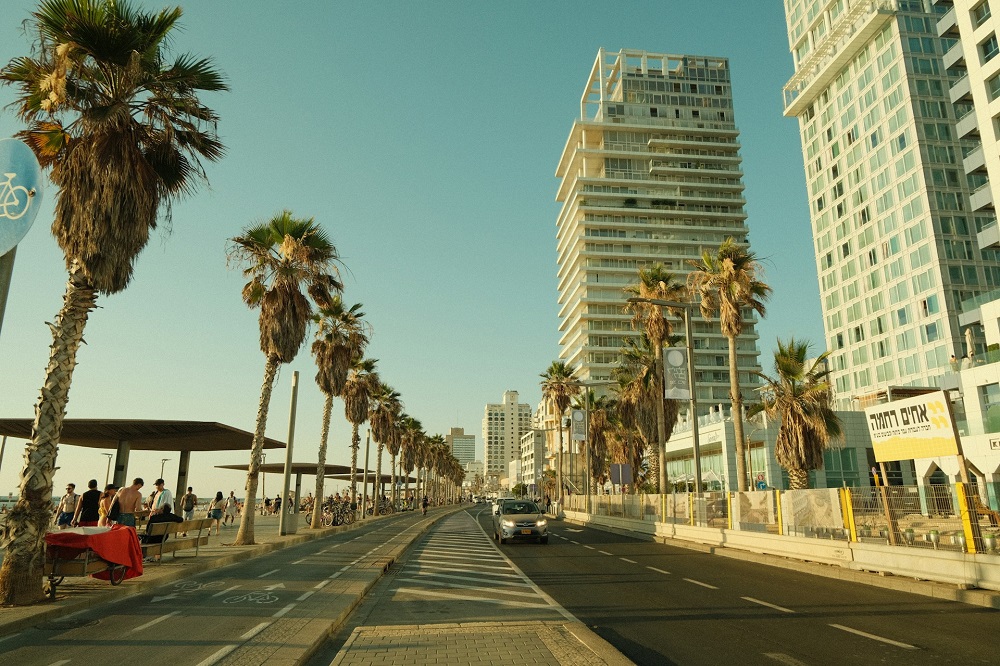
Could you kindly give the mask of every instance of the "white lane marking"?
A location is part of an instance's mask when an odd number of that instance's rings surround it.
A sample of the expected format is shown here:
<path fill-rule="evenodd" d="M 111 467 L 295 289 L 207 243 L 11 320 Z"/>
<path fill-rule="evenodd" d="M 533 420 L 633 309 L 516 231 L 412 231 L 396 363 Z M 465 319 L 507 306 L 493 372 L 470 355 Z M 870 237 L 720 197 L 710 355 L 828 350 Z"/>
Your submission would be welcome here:
<path fill-rule="evenodd" d="M 567 537 L 553 533 L 556 537 L 564 540 L 568 540 Z"/>
<path fill-rule="evenodd" d="M 339 571 L 335 573 L 328 577 L 328 581 L 329 580 L 335 579 L 339 577 L 343 574 L 343 571 Z"/>
<path fill-rule="evenodd" d="M 460 549 L 462 554 L 484 553 L 484 556 L 476 555 L 477 558 L 486 559 L 503 559 L 492 555 L 496 552 L 491 549 L 477 548 L 473 548 L 466 546 L 460 546 L 458 545 L 446 548 L 435 547 L 427 545 L 420 552 L 430 552 L 450 554 L 456 554 L 456 549 Z"/>
<path fill-rule="evenodd" d="M 296 603 L 293 602 L 282 609 L 273 614 L 272 617 L 279 618 L 283 616 L 296 606 Z"/>
<path fill-rule="evenodd" d="M 646 567 L 646 568 L 659 573 L 667 575 L 670 575 L 670 572 L 655 567 L 649 566 Z"/>
<path fill-rule="evenodd" d="M 580 543 L 578 541 L 574 540 L 571 539 L 570 542 L 576 545 L 580 545 Z"/>
<path fill-rule="evenodd" d="M 600 550 L 597 551 L 600 553 L 608 556 L 612 556 L 612 553 L 606 551 Z"/>
<path fill-rule="evenodd" d="M 233 590 L 234 590 L 240 587 L 240 585 L 235 585 L 212 595 L 212 598 L 222 596 Z"/>
<path fill-rule="evenodd" d="M 489 592 L 493 593 L 532 598 L 538 597 L 534 591 L 528 592 L 499 589 L 493 586 L 489 587 L 465 585 L 446 581 L 423 580 L 412 578 L 401 578 L 400 580 L 405 582 L 418 583 L 426 585 L 434 585 L 447 588 Z"/>
<path fill-rule="evenodd" d="M 418 589 L 420 588 L 397 588 L 391 592 L 426 596 L 456 600 L 463 600 L 502 605 L 529 608 L 547 608 L 549 604 L 541 603 L 530 603 L 510 600 L 486 598 L 469 595 L 462 595 Z"/>
<path fill-rule="evenodd" d="M 841 625 L 837 624 L 830 624 L 829 626 L 857 635 L 888 644 L 905 649 L 915 650 L 920 649 L 915 646 L 879 636 Z"/>
<path fill-rule="evenodd" d="M 430 559 L 459 560 L 467 560 L 472 559 L 479 561 L 502 562 L 503 558 L 493 557 L 488 557 L 470 554 L 471 555 L 458 554 L 454 551 L 446 552 L 429 552 L 425 550 L 420 552 L 420 556 L 425 554 Z"/>
<path fill-rule="evenodd" d="M 418 563 L 406 565 L 403 570 L 435 570 L 446 571 L 450 573 L 461 573 L 476 574 L 484 576 L 515 578 L 520 579 L 519 575 L 511 573 L 504 573 L 497 571 L 482 571 L 474 569 L 469 569 L 451 566 L 441 566 L 419 562 Z"/>
<path fill-rule="evenodd" d="M 71 662 L 68 659 L 66 660 L 61 660 L 53 663 L 48 666 L 62 666 Z"/>
<path fill-rule="evenodd" d="M 327 580 L 322 581 L 313 587 L 315 588 L 313 589 L 320 589 L 322 588 L 330 582 L 329 579 Z"/>
<path fill-rule="evenodd" d="M 130 631 L 135 632 L 144 630 L 157 624 L 173 616 L 177 615 L 181 613 L 181 611 L 175 611 L 159 617 L 135 628 Z"/>
<path fill-rule="evenodd" d="M 531 587 L 528 583 L 509 581 L 499 581 L 494 578 L 489 578 L 466 576 L 457 575 L 434 572 L 427 572 L 417 570 L 413 575 L 460 580 L 491 583 L 495 585 L 502 585 L 526 587 Z M 512 573 L 511 576 L 516 577 Z"/>
<path fill-rule="evenodd" d="M 467 567 L 473 567 L 483 569 L 505 571 L 509 571 L 509 567 L 505 566 L 481 565 L 467 562 L 463 562 L 460 566 Z M 433 558 L 420 558 L 418 560 L 421 564 L 426 563 L 437 563 L 444 565 L 454 566 L 453 562 L 443 560 L 439 560 L 435 557 Z"/>
<path fill-rule="evenodd" d="M 200 662 L 195 666 L 212 666 L 238 647 L 236 644 L 225 646 L 217 651 L 201 662 Z"/>
<path fill-rule="evenodd" d="M 271 624 L 271 622 L 263 622 L 259 624 L 242 635 L 241 634 L 241 639 L 248 640 L 252 638 L 262 631 L 265 628 Z"/>
<path fill-rule="evenodd" d="M 589 545 L 584 545 L 585 548 L 592 550 L 595 548 Z"/>
<path fill-rule="evenodd" d="M 763 656 L 767 657 L 773 660 L 786 665 L 787 666 L 806 666 L 808 665 L 788 655 L 781 653 L 763 653 Z"/>
<path fill-rule="evenodd" d="M 683 580 L 706 588 L 713 589 L 719 589 L 718 587 L 702 582 L 693 579 L 685 578 Z"/>
<path fill-rule="evenodd" d="M 624 557 L 620 557 L 619 559 L 626 562 L 634 564 L 637 564 L 637 562 Z"/>
<path fill-rule="evenodd" d="M 271 575 L 281 570 L 279 569 L 274 569 L 258 576 L 258 578 L 263 578 Z"/>
<path fill-rule="evenodd" d="M 783 607 L 750 597 L 743 597 L 741 598 L 750 602 L 771 608 L 782 612 L 789 613 L 795 613 L 795 611 L 787 608 Z"/>
<path fill-rule="evenodd" d="M 2 637 L 0 637 L 0 642 L 4 642 L 4 641 L 12 639 L 20 635 L 21 632 L 17 633 Z M 69 616 L 65 616 L 63 617 L 67 617 Z"/>
<path fill-rule="evenodd" d="M 582 529 L 566 528 L 567 531 L 570 532 L 578 533 L 583 531 Z"/>
<path fill-rule="evenodd" d="M 290 564 L 297 565 L 303 563 L 307 558 L 303 558 L 301 559 L 293 562 Z"/>
<path fill-rule="evenodd" d="M 315 593 L 315 592 L 316 591 L 312 590 L 304 593 L 304 594 L 297 598 L 297 601 L 303 601 Z"/>

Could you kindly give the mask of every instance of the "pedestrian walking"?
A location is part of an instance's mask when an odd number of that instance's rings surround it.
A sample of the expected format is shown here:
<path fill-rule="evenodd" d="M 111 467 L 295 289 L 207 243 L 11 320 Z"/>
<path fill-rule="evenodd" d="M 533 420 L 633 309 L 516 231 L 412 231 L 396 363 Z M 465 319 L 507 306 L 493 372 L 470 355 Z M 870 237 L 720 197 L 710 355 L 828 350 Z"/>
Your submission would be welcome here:
<path fill-rule="evenodd" d="M 99 515 L 98 526 L 108 526 L 109 523 L 108 516 L 112 502 L 113 503 L 117 489 L 114 484 L 107 484 L 104 491 L 101 496 L 99 504 Z"/>
<path fill-rule="evenodd" d="M 217 491 L 216 496 L 209 505 L 208 516 L 212 520 L 216 530 L 216 535 L 219 535 L 220 523 L 223 517 L 223 511 L 228 509 L 228 503 L 229 499 L 224 497 L 222 491 Z M 232 495 L 230 497 L 235 500 Z M 210 532 L 211 534 L 211 525 Z"/>
<path fill-rule="evenodd" d="M 136 515 L 143 507 L 141 492 L 144 482 L 141 477 L 136 477 L 133 481 L 132 485 L 124 487 L 118 490 L 108 512 L 108 520 L 111 522 L 136 528 Z"/>
<path fill-rule="evenodd" d="M 162 513 L 164 506 L 173 506 L 173 500 L 171 492 L 163 486 L 165 486 L 164 479 L 160 478 L 154 482 L 155 490 L 151 498 L 150 507 L 151 514 Z"/>
<path fill-rule="evenodd" d="M 225 516 L 223 522 L 224 525 L 230 522 L 235 525 L 237 514 L 239 508 L 237 499 L 235 496 L 235 491 L 231 490 L 228 498 L 226 499 L 224 509 Z"/>
<path fill-rule="evenodd" d="M 100 507 L 101 493 L 97 488 L 98 483 L 96 479 L 91 479 L 88 484 L 88 490 L 82 494 L 76 508 L 73 519 L 73 523 L 78 526 L 85 527 L 97 526 L 100 519 L 99 509 Z"/>
<path fill-rule="evenodd" d="M 194 513 L 198 498 L 193 492 L 193 487 L 188 487 L 186 492 L 182 497 L 180 502 L 183 513 L 183 518 L 185 521 L 194 519 Z"/>
<path fill-rule="evenodd" d="M 66 493 L 60 500 L 55 512 L 56 525 L 60 530 L 70 527 L 73 521 L 77 508 L 80 496 L 75 493 L 75 484 L 69 483 L 66 488 Z"/>

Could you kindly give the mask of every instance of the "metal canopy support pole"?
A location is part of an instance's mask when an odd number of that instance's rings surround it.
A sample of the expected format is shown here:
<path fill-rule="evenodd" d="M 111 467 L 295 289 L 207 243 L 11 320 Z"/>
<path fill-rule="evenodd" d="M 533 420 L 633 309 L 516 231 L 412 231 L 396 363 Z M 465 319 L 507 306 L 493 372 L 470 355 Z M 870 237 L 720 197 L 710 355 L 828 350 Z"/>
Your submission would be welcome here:
<path fill-rule="evenodd" d="M 584 476 L 585 510 L 589 515 L 591 503 L 590 499 L 592 480 L 592 473 L 590 459 L 590 390 L 585 388 L 585 430 L 586 434 L 584 456 Z"/>
<path fill-rule="evenodd" d="M 301 484 L 302 474 L 298 471 L 295 476 L 295 483 L 294 498 L 292 514 L 298 516 L 300 513 L 299 508 L 301 504 Z"/>
<path fill-rule="evenodd" d="M 279 513 L 279 535 L 295 534 L 297 525 L 288 525 L 290 521 L 286 521 L 288 497 L 290 488 L 290 479 L 293 462 L 293 448 L 298 382 L 299 371 L 294 371 L 292 377 L 291 403 L 290 407 L 288 437 L 286 452 L 281 500 L 281 509 Z"/>
<path fill-rule="evenodd" d="M 177 483 L 177 489 L 174 495 L 175 511 L 176 515 L 182 515 L 180 503 L 181 497 L 186 493 L 188 480 L 188 472 L 191 450 L 183 450 L 179 452 L 179 461 Z"/>
<path fill-rule="evenodd" d="M 113 481 L 116 487 L 120 488 L 127 484 L 125 483 L 130 451 L 130 446 L 128 441 L 123 440 L 118 442 L 115 459 L 115 463 Z"/>
<path fill-rule="evenodd" d="M 365 468 L 363 486 L 363 501 L 360 509 L 361 513 L 361 518 L 365 518 L 366 514 L 368 495 L 368 476 L 370 452 L 371 433 L 369 429 L 366 437 Z"/>

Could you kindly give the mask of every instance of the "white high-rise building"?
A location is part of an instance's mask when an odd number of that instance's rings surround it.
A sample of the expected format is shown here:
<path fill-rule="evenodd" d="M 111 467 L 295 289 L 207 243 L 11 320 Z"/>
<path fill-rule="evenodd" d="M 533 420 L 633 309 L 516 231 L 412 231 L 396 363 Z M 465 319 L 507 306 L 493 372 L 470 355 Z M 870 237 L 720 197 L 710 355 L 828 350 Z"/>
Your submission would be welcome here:
<path fill-rule="evenodd" d="M 505 391 L 501 403 L 490 403 L 486 405 L 482 425 L 482 433 L 484 445 L 484 457 L 485 477 L 498 479 L 507 477 L 510 461 L 520 460 L 520 441 L 522 434 L 531 430 L 531 405 L 518 403 L 518 391 Z"/>
<path fill-rule="evenodd" d="M 476 439 L 474 434 L 466 434 L 463 428 L 451 428 L 449 434 L 445 435 L 445 441 L 449 448 L 452 454 L 463 466 L 477 459 L 476 452 Z"/>
<path fill-rule="evenodd" d="M 948 8 L 928 0 L 785 0 L 788 35 L 796 71 L 784 89 L 784 114 L 799 121 L 826 337 L 838 407 L 851 408 L 881 399 L 893 386 L 938 386 L 950 368 L 950 357 L 967 353 L 958 318 L 962 303 L 1000 286 L 1000 259 L 995 249 L 982 249 L 977 243 L 977 233 L 996 225 L 991 196 L 982 189 L 986 172 L 969 166 L 988 159 L 968 127 L 976 125 L 970 104 L 960 102 L 965 89 L 978 85 L 971 75 L 963 82 L 953 37 L 939 37 L 937 21 Z M 996 158 L 995 137 L 985 152 Z M 997 51 L 995 36 L 991 45 L 980 56 Z"/>
<path fill-rule="evenodd" d="M 739 136 L 734 120 L 729 64 L 726 58 L 666 54 L 632 50 L 611 53 L 600 50 L 584 89 L 580 117 L 574 121 L 555 175 L 561 180 L 556 199 L 562 203 L 557 223 L 561 359 L 577 369 L 582 380 L 606 380 L 619 361 L 624 339 L 637 336 L 624 309 L 626 286 L 636 283 L 638 269 L 660 262 L 683 281 L 690 270 L 687 260 L 697 260 L 704 251 L 713 252 L 728 237 L 747 243 Z M 728 345 L 716 321 L 706 322 L 695 316 L 693 326 L 698 400 L 706 411 L 720 403 L 729 405 Z M 744 331 L 738 342 L 740 381 L 749 396 L 758 381 L 751 371 L 759 370 L 755 317 L 748 312 Z"/>

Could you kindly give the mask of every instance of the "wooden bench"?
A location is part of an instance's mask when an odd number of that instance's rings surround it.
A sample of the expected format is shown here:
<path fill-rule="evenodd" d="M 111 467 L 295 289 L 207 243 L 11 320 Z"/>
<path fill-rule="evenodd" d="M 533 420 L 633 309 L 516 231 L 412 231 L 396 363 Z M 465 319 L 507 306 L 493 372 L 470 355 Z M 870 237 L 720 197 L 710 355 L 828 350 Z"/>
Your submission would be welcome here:
<path fill-rule="evenodd" d="M 996 527 L 1000 526 L 1000 512 L 995 511 L 984 505 L 978 494 L 973 494 L 973 504 L 976 512 L 977 522 L 980 518 L 985 517 L 989 519 L 991 526 Z"/>
<path fill-rule="evenodd" d="M 153 523 L 148 532 L 141 532 L 150 536 L 160 536 L 169 537 L 157 543 L 145 543 L 141 546 L 144 557 L 155 556 L 162 561 L 162 555 L 166 553 L 173 553 L 176 559 L 176 551 L 191 548 L 195 549 L 195 557 L 197 556 L 201 545 L 207 545 L 211 526 L 214 520 L 210 518 L 203 518 L 188 521 Z M 178 536 L 185 533 L 189 536 Z"/>

